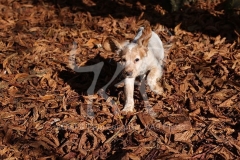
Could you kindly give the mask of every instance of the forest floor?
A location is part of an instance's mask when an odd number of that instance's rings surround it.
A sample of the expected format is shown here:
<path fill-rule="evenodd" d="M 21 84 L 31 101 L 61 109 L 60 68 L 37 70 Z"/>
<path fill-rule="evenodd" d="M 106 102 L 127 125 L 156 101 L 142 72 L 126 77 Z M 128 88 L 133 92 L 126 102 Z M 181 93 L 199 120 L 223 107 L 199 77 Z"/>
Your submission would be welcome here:
<path fill-rule="evenodd" d="M 240 19 L 238 14 L 228 9 L 225 2 L 199 0 L 194 4 L 187 4 L 174 12 L 162 1 L 108 0 L 104 1 L 78 0 L 67 1 L 49 0 L 1 0 L 0 5 L 0 159 L 84 159 L 88 160 L 95 159 L 143 159 L 147 160 L 158 159 L 237 159 L 240 155 Z M 154 31 L 159 35 L 167 49 L 164 61 L 164 74 L 160 81 L 164 89 L 164 95 L 155 95 L 146 87 L 147 100 L 144 101 L 137 86 L 134 93 L 136 113 L 123 115 L 118 111 L 124 107 L 124 95 L 123 88 L 114 86 L 122 80 L 120 75 L 113 82 L 109 83 L 115 72 L 119 59 L 118 55 L 107 51 L 102 48 L 103 41 L 108 37 L 113 37 L 120 40 L 133 38 L 139 27 L 148 22 Z M 150 109 L 144 107 L 147 102 Z M 102 89 L 107 84 L 107 88 Z"/>

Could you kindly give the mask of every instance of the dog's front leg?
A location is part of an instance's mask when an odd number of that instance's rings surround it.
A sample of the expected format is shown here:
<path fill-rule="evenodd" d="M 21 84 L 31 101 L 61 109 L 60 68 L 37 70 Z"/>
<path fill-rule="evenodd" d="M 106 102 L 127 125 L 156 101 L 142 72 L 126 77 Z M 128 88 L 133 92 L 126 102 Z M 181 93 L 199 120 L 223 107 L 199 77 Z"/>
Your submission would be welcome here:
<path fill-rule="evenodd" d="M 124 83 L 125 83 L 124 89 L 125 91 L 126 100 L 125 105 L 122 111 L 125 112 L 133 112 L 134 106 L 134 101 L 133 97 L 134 91 L 134 84 L 135 78 L 126 78 Z"/>

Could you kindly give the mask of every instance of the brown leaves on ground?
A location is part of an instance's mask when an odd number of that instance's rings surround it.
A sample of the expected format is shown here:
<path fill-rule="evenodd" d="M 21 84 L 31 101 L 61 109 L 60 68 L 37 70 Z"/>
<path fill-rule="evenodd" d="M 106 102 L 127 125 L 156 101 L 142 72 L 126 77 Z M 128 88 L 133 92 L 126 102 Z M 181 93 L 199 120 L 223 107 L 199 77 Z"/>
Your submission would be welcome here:
<path fill-rule="evenodd" d="M 240 156 L 240 51 L 239 47 L 240 39 L 240 20 L 236 13 L 226 14 L 218 1 L 211 2 L 200 0 L 193 6 L 189 4 L 179 11 L 171 13 L 162 2 L 152 1 L 152 3 L 145 1 L 93 1 L 87 0 L 75 2 L 47 1 L 27 1 L 1 0 L 0 5 L 0 121 L 0 159 L 7 159 L 135 159 L 235 159 Z M 119 58 L 116 54 L 103 50 L 102 44 L 106 38 L 111 37 L 121 40 L 133 38 L 138 28 L 147 22 L 151 24 L 152 28 L 162 39 L 167 49 L 162 83 L 165 91 L 162 96 L 155 95 L 149 91 L 148 86 L 144 101 L 136 87 L 135 95 L 136 113 L 123 116 L 119 112 L 124 106 L 124 96 L 123 89 L 113 86 L 122 80 L 118 77 L 109 85 L 105 92 L 99 89 L 109 83 L 115 72 Z M 73 70 L 75 62 L 80 67 L 91 66 L 89 72 L 84 73 Z M 95 91 L 89 90 L 95 75 L 91 71 L 102 71 L 96 81 Z M 94 113 L 91 118 L 88 113 Z M 100 67 L 94 68 L 95 63 Z M 88 111 L 90 105 L 94 107 Z"/>

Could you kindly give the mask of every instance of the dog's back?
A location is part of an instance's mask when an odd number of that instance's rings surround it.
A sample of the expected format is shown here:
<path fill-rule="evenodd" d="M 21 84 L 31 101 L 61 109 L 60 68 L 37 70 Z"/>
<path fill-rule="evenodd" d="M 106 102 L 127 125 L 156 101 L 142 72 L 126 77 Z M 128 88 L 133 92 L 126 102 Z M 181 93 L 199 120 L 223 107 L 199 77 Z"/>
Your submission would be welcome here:
<path fill-rule="evenodd" d="M 159 37 L 155 32 L 152 32 L 152 37 L 150 38 L 148 46 L 149 52 L 152 52 L 154 55 L 158 60 L 158 61 L 162 61 L 164 58 L 164 50 L 162 42 Z"/>

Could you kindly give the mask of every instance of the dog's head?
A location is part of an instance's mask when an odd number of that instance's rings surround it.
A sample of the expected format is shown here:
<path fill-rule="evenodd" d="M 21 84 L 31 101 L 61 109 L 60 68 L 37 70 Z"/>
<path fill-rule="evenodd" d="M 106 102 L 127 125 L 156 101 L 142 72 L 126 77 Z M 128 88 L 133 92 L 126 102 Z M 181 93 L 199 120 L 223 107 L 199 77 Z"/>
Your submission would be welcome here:
<path fill-rule="evenodd" d="M 124 68 L 124 72 L 125 76 L 130 78 L 133 77 L 137 77 L 139 74 L 140 68 L 144 65 L 142 59 L 147 56 L 149 39 L 151 38 L 152 32 L 150 26 L 148 26 L 144 28 L 146 29 L 140 28 L 137 35 L 134 40 L 130 43 L 128 41 L 120 42 L 117 40 L 113 38 L 108 38 L 104 41 L 103 46 L 106 50 L 110 51 L 115 52 L 121 56 L 121 64 L 122 64 Z"/>

